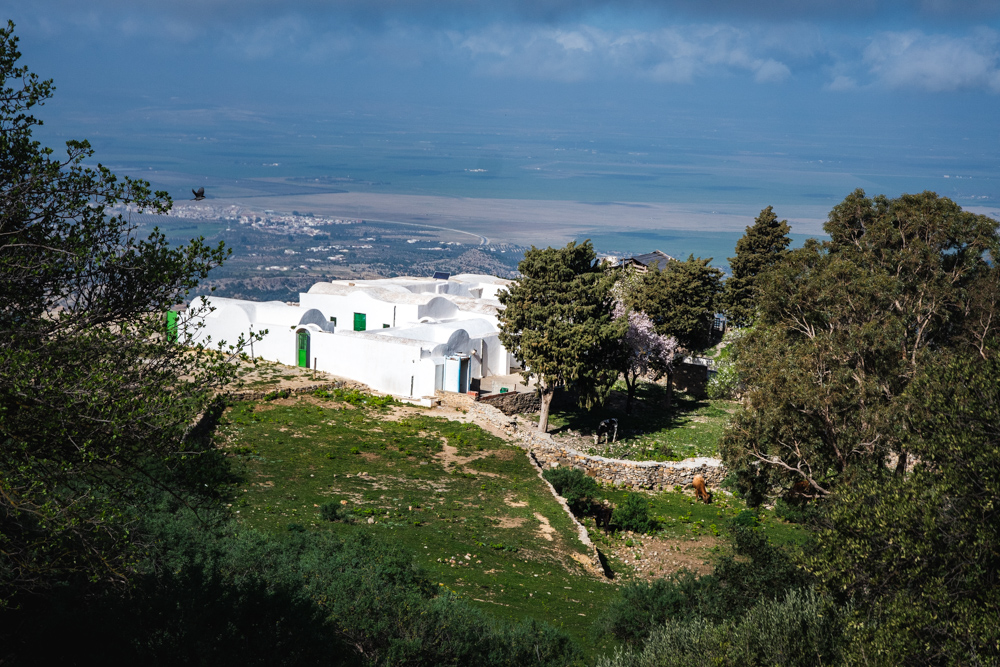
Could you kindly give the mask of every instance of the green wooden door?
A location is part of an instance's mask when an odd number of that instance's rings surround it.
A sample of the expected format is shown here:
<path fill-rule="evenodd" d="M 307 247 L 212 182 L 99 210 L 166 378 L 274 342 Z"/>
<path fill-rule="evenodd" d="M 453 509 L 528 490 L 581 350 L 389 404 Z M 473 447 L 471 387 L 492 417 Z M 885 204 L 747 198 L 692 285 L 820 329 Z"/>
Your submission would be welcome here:
<path fill-rule="evenodd" d="M 309 368 L 309 335 L 308 331 L 300 331 L 297 335 L 298 367 Z"/>
<path fill-rule="evenodd" d="M 354 331 L 366 331 L 366 313 L 354 313 Z"/>
<path fill-rule="evenodd" d="M 176 342 L 178 339 L 178 313 L 175 311 L 166 311 L 166 334 L 168 342 Z"/>

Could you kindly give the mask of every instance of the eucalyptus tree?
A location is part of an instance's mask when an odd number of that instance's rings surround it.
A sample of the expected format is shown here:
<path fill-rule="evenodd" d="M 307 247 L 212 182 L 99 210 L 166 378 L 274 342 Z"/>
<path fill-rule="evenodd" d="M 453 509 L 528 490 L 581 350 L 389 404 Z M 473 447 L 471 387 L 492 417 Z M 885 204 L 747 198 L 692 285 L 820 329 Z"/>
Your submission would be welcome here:
<path fill-rule="evenodd" d="M 929 361 L 955 352 L 986 360 L 996 345 L 999 272 L 994 260 L 1000 244 L 997 221 L 967 212 L 948 199 L 929 192 L 892 199 L 881 196 L 870 198 L 858 189 L 832 210 L 825 228 L 831 239 L 822 243 L 811 240 L 758 278 L 758 323 L 738 343 L 737 371 L 745 387 L 745 409 L 735 416 L 720 447 L 725 461 L 737 474 L 743 489 L 756 499 L 773 486 L 803 482 L 817 495 L 828 495 L 839 482 L 863 474 L 881 474 L 892 461 L 901 474 L 908 462 L 907 434 L 912 430 L 913 400 L 906 388 L 924 374 Z"/>

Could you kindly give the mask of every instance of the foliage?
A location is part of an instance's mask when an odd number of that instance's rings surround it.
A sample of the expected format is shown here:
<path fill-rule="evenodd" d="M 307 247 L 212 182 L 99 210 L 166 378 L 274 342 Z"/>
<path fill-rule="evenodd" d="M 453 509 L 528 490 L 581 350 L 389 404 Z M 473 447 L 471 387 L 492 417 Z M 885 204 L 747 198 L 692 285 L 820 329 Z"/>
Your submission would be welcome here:
<path fill-rule="evenodd" d="M 390 395 L 381 396 L 367 393 L 356 389 L 350 389 L 336 388 L 331 391 L 324 389 L 318 389 L 313 392 L 313 396 L 319 398 L 335 400 L 344 402 L 354 406 L 368 405 L 376 407 L 382 407 L 392 405 L 397 401 Z M 268 400 L 266 396 L 264 400 Z"/>
<path fill-rule="evenodd" d="M 243 341 L 230 341 L 229 355 L 213 354 L 204 348 L 190 349 L 202 308 L 180 313 L 177 336 L 165 332 L 164 314 L 228 255 L 222 247 L 210 248 L 199 239 L 176 249 L 157 230 L 143 241 L 121 210 L 167 211 L 171 202 L 164 192 L 151 193 L 147 183 L 127 178 L 119 180 L 104 166 L 84 167 L 92 152 L 86 142 L 67 141 L 67 155 L 61 160 L 31 137 L 40 122 L 30 112 L 51 96 L 52 86 L 16 63 L 20 57 L 11 22 L 0 33 L 0 337 L 4 341 L 0 351 L 0 605 L 19 592 L 52 585 L 72 576 L 123 583 L 145 545 L 132 532 L 146 500 L 162 489 L 193 506 L 211 498 L 218 480 L 199 477 L 216 453 L 191 441 L 190 423 L 207 407 L 210 393 L 233 378 L 232 354 L 238 354 Z"/>
<path fill-rule="evenodd" d="M 320 516 L 323 520 L 333 522 L 347 522 L 352 521 L 354 517 L 353 513 L 344 506 L 337 502 L 328 502 L 320 506 Z"/>
<path fill-rule="evenodd" d="M 718 608 L 717 595 L 717 579 L 709 575 L 700 577 L 688 570 L 683 570 L 664 579 L 657 579 L 647 582 L 631 582 L 622 586 L 617 597 L 608 605 L 594 624 L 594 631 L 599 634 L 612 635 L 619 641 L 629 645 L 638 645 L 645 641 L 653 631 L 671 619 L 677 620 L 695 617 L 716 617 Z"/>
<path fill-rule="evenodd" d="M 855 602 L 856 618 L 867 657 L 890 664 L 989 664 L 997 659 L 1000 634 L 996 622 L 1000 601 L 1000 493 L 1000 360 L 993 354 L 987 359 L 944 356 L 906 390 L 913 401 L 906 443 L 918 461 L 906 477 L 874 475 L 839 492 L 826 509 L 808 565 L 831 591 Z"/>
<path fill-rule="evenodd" d="M 657 333 L 650 318 L 644 313 L 628 310 L 621 301 L 615 301 L 614 315 L 616 319 L 625 319 L 626 324 L 621 343 L 623 348 L 622 369 L 627 390 L 626 413 L 630 414 L 636 390 L 636 385 L 640 377 L 669 373 L 678 350 L 678 343 L 676 338 Z"/>
<path fill-rule="evenodd" d="M 924 374 L 928 362 L 954 349 L 984 357 L 995 336 L 1000 268 L 990 262 L 1000 243 L 996 220 L 962 211 L 955 203 L 931 193 L 868 199 L 859 189 L 834 208 L 825 227 L 832 239 L 821 244 L 812 240 L 769 270 L 758 292 L 759 324 L 738 342 L 737 371 L 747 389 L 744 398 L 746 409 L 735 415 L 720 448 L 725 464 L 737 474 L 741 491 L 759 500 L 774 487 L 805 481 L 823 496 L 844 479 L 878 473 L 894 453 L 900 473 L 907 463 L 907 420 L 915 397 L 905 389 Z"/>
<path fill-rule="evenodd" d="M 656 630 L 641 648 L 628 649 L 598 662 L 599 667 L 689 667 L 693 665 L 713 665 L 739 667 L 768 667 L 772 665 L 812 666 L 838 663 L 848 642 L 843 629 L 843 612 L 829 600 L 809 591 L 792 590 L 779 599 L 762 599 L 744 615 L 729 621 L 714 623 L 700 616 L 672 619 Z"/>
<path fill-rule="evenodd" d="M 572 664 L 579 651 L 563 632 L 533 621 L 510 622 L 495 619 L 431 584 L 425 571 L 413 565 L 412 555 L 389 542 L 361 534 L 342 539 L 325 532 L 299 532 L 278 538 L 224 524 L 209 532 L 190 521 L 167 521 L 156 529 L 157 538 L 130 595 L 105 587 L 96 598 L 81 595 L 81 588 L 66 589 L 59 597 L 30 597 L 22 610 L 6 612 L 0 655 L 20 661 L 77 663 L 82 648 L 91 661 L 151 664 L 250 664 L 465 665 Z M 46 641 L 54 626 L 60 629 L 61 642 Z"/>
<path fill-rule="evenodd" d="M 727 525 L 733 545 L 734 555 L 721 557 L 712 574 L 720 581 L 718 618 L 732 617 L 745 611 L 759 600 L 768 599 L 779 599 L 792 589 L 808 587 L 814 583 L 812 577 L 799 566 L 795 552 L 773 545 L 758 526 L 759 522 L 755 516 L 741 513 Z M 752 520 L 754 525 L 747 527 L 745 518 Z"/>
<path fill-rule="evenodd" d="M 721 289 L 722 271 L 708 265 L 712 258 L 702 259 L 691 256 L 685 261 L 670 261 L 661 272 L 654 267 L 642 276 L 643 289 L 637 291 L 625 305 L 635 311 L 642 312 L 649 316 L 659 334 L 676 337 L 680 346 L 690 351 L 698 351 L 710 346 L 711 330 Z"/>
<path fill-rule="evenodd" d="M 556 468 L 548 468 L 543 473 L 543 477 L 551 484 L 558 494 L 566 500 L 571 510 L 578 515 L 585 513 L 589 508 L 593 500 L 599 497 L 599 488 L 595 480 L 578 469 L 566 466 L 561 466 Z"/>
<path fill-rule="evenodd" d="M 545 432 L 548 426 L 548 413 L 555 387 L 565 384 L 574 386 L 587 406 L 603 401 L 617 377 L 621 326 L 611 316 L 611 277 L 597 260 L 593 246 L 587 241 L 579 245 L 572 242 L 563 248 L 530 249 L 519 266 L 522 278 L 498 297 L 505 308 L 500 315 L 500 341 L 526 368 L 524 377 L 536 376 L 542 400 L 539 430 Z"/>
<path fill-rule="evenodd" d="M 756 283 L 758 276 L 783 258 L 791 241 L 788 235 L 790 229 L 786 220 L 778 221 L 770 205 L 762 210 L 752 226 L 748 226 L 736 245 L 736 256 L 729 259 L 732 274 L 725 282 L 723 302 L 729 325 L 735 327 L 746 327 L 753 323 L 756 315 Z"/>
<path fill-rule="evenodd" d="M 721 349 L 714 359 L 714 372 L 709 381 L 706 390 L 708 397 L 712 399 L 734 399 L 742 389 L 742 384 L 737 369 L 736 360 L 738 355 L 736 342 L 744 335 L 746 329 L 728 329 L 724 335 Z"/>
<path fill-rule="evenodd" d="M 656 522 L 649 514 L 649 503 L 643 494 L 631 493 L 626 496 L 625 500 L 614 509 L 611 521 L 623 530 L 641 533 L 645 533 L 655 528 Z"/>

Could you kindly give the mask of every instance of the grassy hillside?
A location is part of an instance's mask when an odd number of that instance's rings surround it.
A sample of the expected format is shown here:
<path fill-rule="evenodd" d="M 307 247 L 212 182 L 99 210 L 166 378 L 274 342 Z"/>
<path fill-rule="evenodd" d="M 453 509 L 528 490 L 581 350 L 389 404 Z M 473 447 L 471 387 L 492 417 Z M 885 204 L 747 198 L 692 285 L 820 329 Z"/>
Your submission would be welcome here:
<path fill-rule="evenodd" d="M 655 537 L 604 534 L 589 518 L 588 527 L 614 572 L 614 581 L 594 574 L 580 563 L 588 557 L 573 525 L 523 451 L 472 424 L 446 419 L 464 417 L 453 408 L 429 410 L 395 404 L 352 391 L 326 396 L 303 396 L 258 403 L 240 403 L 227 410 L 215 434 L 219 445 L 233 455 L 244 480 L 231 501 L 242 522 L 265 531 L 316 530 L 379 532 L 407 548 L 438 584 L 499 615 L 514 618 L 533 617 L 565 629 L 593 654 L 608 647 L 594 644 L 589 632 L 593 620 L 616 594 L 616 583 L 635 577 L 660 576 L 684 567 L 707 572 L 710 558 L 724 548 L 724 521 L 743 507 L 738 501 L 724 499 L 712 506 L 695 503 L 683 493 L 665 493 L 650 497 L 653 515 L 661 517 L 661 529 Z M 603 495 L 615 504 L 624 497 L 624 491 L 602 489 Z"/>

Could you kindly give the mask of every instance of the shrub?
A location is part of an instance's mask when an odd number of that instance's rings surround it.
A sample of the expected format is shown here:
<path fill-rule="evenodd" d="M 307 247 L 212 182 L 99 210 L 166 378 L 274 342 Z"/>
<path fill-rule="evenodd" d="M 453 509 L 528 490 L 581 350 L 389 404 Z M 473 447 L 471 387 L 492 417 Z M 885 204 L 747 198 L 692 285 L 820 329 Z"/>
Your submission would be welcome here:
<path fill-rule="evenodd" d="M 347 508 L 336 502 L 330 502 L 320 506 L 320 515 L 323 520 L 334 522 L 349 522 L 353 519 L 353 515 Z"/>
<path fill-rule="evenodd" d="M 559 466 L 561 467 L 545 469 L 543 476 L 567 502 L 574 514 L 584 514 L 589 508 L 591 503 L 599 494 L 599 487 L 593 478 L 587 476 L 580 470 L 569 467 Z"/>
<path fill-rule="evenodd" d="M 753 528 L 759 526 L 759 516 L 753 511 L 748 509 L 744 509 L 737 514 L 730 522 L 730 526 L 737 526 L 747 528 Z"/>
<path fill-rule="evenodd" d="M 775 502 L 775 515 L 784 520 L 793 523 L 803 524 L 808 522 L 816 516 L 815 505 L 804 503 L 794 504 L 780 498 Z"/>
<path fill-rule="evenodd" d="M 644 641 L 652 631 L 672 619 L 677 620 L 714 614 L 717 582 L 713 576 L 698 577 L 692 572 L 683 570 L 667 579 L 658 579 L 651 582 L 637 582 L 624 585 L 617 596 L 605 609 L 594 624 L 593 629 L 596 635 L 611 635 L 623 643 L 636 645 Z"/>
<path fill-rule="evenodd" d="M 648 501 L 641 494 L 629 493 L 626 498 L 614 511 L 612 515 L 612 522 L 622 529 L 640 533 L 649 532 L 655 525 L 655 520 L 650 517 Z"/>
<path fill-rule="evenodd" d="M 598 667 L 623 667 L 653 665 L 664 667 L 699 665 L 739 666 L 754 665 L 812 666 L 838 663 L 848 642 L 844 632 L 844 610 L 837 607 L 829 600 L 807 590 L 792 590 L 778 600 L 763 600 L 738 619 L 717 624 L 700 617 L 668 620 L 662 627 L 653 632 L 648 641 L 641 649 L 630 649 L 598 662 Z"/>

